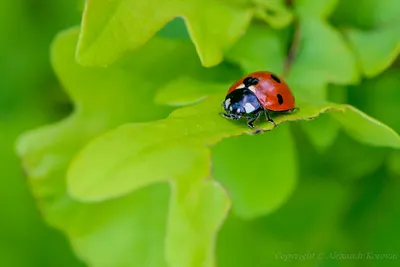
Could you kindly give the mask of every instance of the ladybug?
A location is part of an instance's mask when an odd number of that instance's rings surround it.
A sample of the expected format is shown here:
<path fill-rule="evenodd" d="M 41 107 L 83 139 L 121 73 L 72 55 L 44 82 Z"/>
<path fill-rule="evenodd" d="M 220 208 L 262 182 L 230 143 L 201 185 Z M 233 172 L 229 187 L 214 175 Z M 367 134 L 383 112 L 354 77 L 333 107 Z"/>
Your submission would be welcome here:
<path fill-rule="evenodd" d="M 247 118 L 247 124 L 250 128 L 254 128 L 253 122 L 258 119 L 262 111 L 265 115 L 267 120 L 277 126 L 270 116 L 270 112 L 283 113 L 290 113 L 296 110 L 295 105 L 295 99 L 289 87 L 283 80 L 273 73 L 265 71 L 258 71 L 245 76 L 233 84 L 228 91 L 225 100 L 221 103 L 226 113 L 221 113 L 224 117 L 229 119 L 238 120 L 242 117 Z"/>

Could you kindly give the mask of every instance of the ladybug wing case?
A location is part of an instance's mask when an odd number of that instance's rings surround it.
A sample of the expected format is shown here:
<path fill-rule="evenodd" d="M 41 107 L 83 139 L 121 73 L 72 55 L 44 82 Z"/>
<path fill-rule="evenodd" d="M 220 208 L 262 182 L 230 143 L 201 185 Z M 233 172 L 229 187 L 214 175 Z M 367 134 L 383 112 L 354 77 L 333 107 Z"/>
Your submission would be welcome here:
<path fill-rule="evenodd" d="M 285 111 L 293 109 L 295 106 L 295 100 L 291 91 L 287 84 L 283 80 L 279 78 L 275 75 L 269 72 L 264 72 L 260 73 L 254 73 L 254 76 L 259 79 L 259 83 L 255 87 L 255 93 L 260 102 L 266 109 L 274 111 Z"/>
<path fill-rule="evenodd" d="M 291 91 L 287 84 L 281 79 L 273 73 L 264 71 L 260 71 L 249 74 L 243 77 L 233 84 L 229 89 L 227 95 L 233 91 L 238 89 L 247 88 L 254 92 L 257 98 L 263 107 L 269 110 L 276 111 L 284 111 L 293 109 L 295 106 L 295 100 Z M 247 85 L 245 81 L 250 79 L 252 79 L 252 83 Z"/>

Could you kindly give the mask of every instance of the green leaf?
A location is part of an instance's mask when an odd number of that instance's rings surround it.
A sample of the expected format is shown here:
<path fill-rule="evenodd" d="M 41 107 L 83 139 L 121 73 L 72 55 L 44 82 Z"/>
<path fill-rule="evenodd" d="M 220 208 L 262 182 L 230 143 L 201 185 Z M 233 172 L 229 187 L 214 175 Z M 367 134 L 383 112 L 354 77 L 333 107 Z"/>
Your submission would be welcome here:
<path fill-rule="evenodd" d="M 325 1 L 321 0 L 300 0 L 295 2 L 294 6 L 298 16 L 298 21 L 295 27 L 292 41 L 291 42 L 291 51 L 293 59 L 289 58 L 288 62 L 290 67 L 287 80 L 293 91 L 298 94 L 306 95 L 312 99 L 327 100 L 327 85 L 331 83 L 336 84 L 352 84 L 358 82 L 359 76 L 355 58 L 342 35 L 327 21 L 328 16 L 332 13 L 336 6 L 338 1 L 334 0 Z"/>
<path fill-rule="evenodd" d="M 400 123 L 396 115 L 400 111 L 398 103 L 398 100 L 400 96 L 400 91 L 398 90 L 400 86 L 399 70 L 395 69 L 391 69 L 376 77 L 363 81 L 360 85 L 351 89 L 349 99 L 351 104 L 352 103 L 372 116 L 391 127 L 398 132 L 400 131 Z M 396 173 L 400 173 L 398 166 L 399 161 L 397 156 L 398 152 L 393 152 L 388 159 L 388 163 L 391 170 Z M 362 98 L 358 97 L 362 94 Z"/>
<path fill-rule="evenodd" d="M 271 29 L 263 25 L 251 25 L 246 33 L 246 35 L 239 40 L 226 55 L 227 60 L 240 64 L 243 70 L 247 74 L 259 70 L 269 70 L 278 74 L 282 74 L 285 57 L 285 52 L 284 48 L 285 42 L 282 33 Z"/>
<path fill-rule="evenodd" d="M 286 5 L 285 0 L 254 0 L 252 1 L 255 6 L 255 16 L 268 23 L 271 27 L 276 28 L 282 28 L 287 26 L 291 23 L 293 19 L 293 15 Z"/>
<path fill-rule="evenodd" d="M 209 161 L 209 155 L 203 151 L 205 146 L 215 144 L 225 138 L 260 131 L 272 130 L 273 126 L 270 122 L 260 122 L 257 130 L 250 130 L 242 121 L 236 122 L 225 119 L 218 115 L 223 95 L 211 95 L 205 100 L 196 105 L 175 110 L 167 119 L 144 123 L 127 124 L 105 134 L 89 144 L 77 156 L 71 166 L 68 176 L 70 193 L 75 197 L 84 201 L 98 201 L 127 194 L 133 190 L 158 181 L 170 180 L 182 182 L 180 176 L 192 177 L 195 173 L 203 173 L 206 166 L 201 164 Z M 299 103 L 300 111 L 292 114 L 278 116 L 274 119 L 277 124 L 287 121 L 315 118 L 321 113 L 331 109 L 333 118 L 337 120 L 348 133 L 356 139 L 371 145 L 400 147 L 400 137 L 392 129 L 350 106 L 342 105 L 327 104 L 318 106 L 305 103 Z M 175 158 L 174 164 L 167 162 L 162 162 L 161 158 Z M 198 181 L 209 176 L 205 174 L 197 176 Z M 109 154 L 116 155 L 111 158 L 105 157 Z M 154 165 L 160 166 L 156 169 L 149 167 Z M 88 166 L 100 166 L 97 168 L 88 168 Z M 139 177 L 135 179 L 128 179 L 128 177 Z M 193 178 L 189 182 L 197 180 Z"/>
<path fill-rule="evenodd" d="M 179 0 L 168 1 L 156 0 L 144 1 L 123 0 L 101 1 L 87 1 L 83 18 L 82 32 L 78 46 L 77 54 L 79 62 L 85 65 L 108 65 L 120 57 L 125 51 L 135 49 L 143 45 L 159 30 L 169 21 L 176 17 L 183 17 L 187 26 L 189 34 L 195 45 L 203 65 L 208 66 L 216 65 L 222 61 L 223 51 L 233 44 L 242 34 L 248 26 L 253 13 L 250 7 L 246 7 L 234 5 L 220 1 L 207 0 L 205 1 L 191 0 L 183 2 Z"/>
<path fill-rule="evenodd" d="M 47 221 L 52 225 L 64 231 L 70 237 L 76 251 L 85 261 L 96 266 L 112 265 L 153 266 L 164 266 L 164 243 L 168 195 L 166 190 L 148 189 L 143 197 L 136 194 L 126 198 L 98 204 L 87 205 L 72 201 L 66 193 L 65 182 L 65 172 L 72 156 L 89 140 L 101 132 L 126 121 L 157 118 L 164 112 L 152 104 L 154 93 L 150 89 L 157 81 L 150 83 L 146 76 L 132 76 L 132 71 L 157 72 L 152 61 L 146 61 L 148 65 L 143 64 L 143 59 L 136 63 L 123 62 L 107 69 L 93 69 L 83 68 L 74 61 L 75 48 L 78 35 L 78 29 L 73 29 L 60 34 L 53 44 L 52 63 L 60 79 L 77 105 L 75 113 L 61 122 L 25 134 L 18 142 L 18 153 L 23 159 L 25 169 L 29 176 L 33 192 Z M 184 51 L 183 47 L 164 43 L 162 52 L 158 44 L 154 47 L 150 46 L 139 52 L 134 58 L 147 57 L 158 53 L 156 63 L 164 60 L 169 63 L 170 57 L 162 55 L 173 53 L 175 48 Z M 147 108 L 149 112 L 140 114 L 132 111 L 132 105 L 138 109 Z M 137 253 L 120 256 L 123 251 L 136 251 L 136 247 L 140 249 Z M 145 90 L 132 90 L 137 84 L 141 84 Z M 147 253 L 155 257 L 153 262 L 148 262 Z M 99 240 L 108 240 L 113 246 Z M 109 95 L 111 87 L 114 93 Z M 140 233 L 135 229 L 141 229 Z"/>
<path fill-rule="evenodd" d="M 185 106 L 191 104 L 193 104 L 205 99 L 208 95 L 216 91 L 221 91 L 229 89 L 229 84 L 216 84 L 215 82 L 211 83 L 203 82 L 205 81 L 196 80 L 189 76 L 183 76 L 167 84 L 163 87 L 158 90 L 155 98 L 155 102 L 159 104 L 174 106 Z"/>
<path fill-rule="evenodd" d="M 337 120 L 348 134 L 357 140 L 364 143 L 376 146 L 400 148 L 400 137 L 393 129 L 371 117 L 351 106 L 345 105 L 346 108 L 341 111 L 343 112 L 336 112 L 332 113 L 333 118 Z"/>
<path fill-rule="evenodd" d="M 156 89 L 178 75 L 188 75 L 192 72 L 197 72 L 199 64 L 195 51 L 188 42 L 175 42 L 162 39 L 154 39 L 146 46 L 106 69 L 92 68 L 85 68 L 75 62 L 74 58 L 79 29 L 72 29 L 59 35 L 53 44 L 52 55 L 52 62 L 59 78 L 76 104 L 74 113 L 63 121 L 24 134 L 18 142 L 17 150 L 21 158 L 34 194 L 47 221 L 52 225 L 65 232 L 70 239 L 77 253 L 91 266 L 166 266 L 164 244 L 166 233 L 168 202 L 169 197 L 168 188 L 162 185 L 153 186 L 138 191 L 125 197 L 94 204 L 84 204 L 71 199 L 66 191 L 65 178 L 68 166 L 73 156 L 82 146 L 102 132 L 127 122 L 156 119 L 165 115 L 166 110 L 153 104 Z M 226 210 L 226 204 L 223 200 L 221 189 L 203 182 L 198 187 L 200 191 L 215 195 L 215 213 L 220 212 L 221 217 Z M 207 215 L 200 204 L 197 209 L 185 206 L 181 199 L 177 199 L 180 208 L 177 212 L 201 213 L 195 218 L 203 218 L 201 214 Z M 210 237 L 202 236 L 198 244 L 208 253 L 210 247 L 203 242 L 211 242 Z M 170 66 L 170 61 L 183 62 L 179 67 Z M 126 256 L 125 251 L 135 252 Z M 110 243 L 98 242 L 107 239 Z M 214 226 L 219 222 L 216 216 Z M 178 220 L 178 226 L 185 225 Z M 217 199 L 222 199 L 219 206 Z M 169 71 L 165 72 L 166 65 Z"/>
<path fill-rule="evenodd" d="M 157 32 L 157 36 L 168 38 L 180 39 L 189 40 L 190 38 L 189 34 L 186 29 L 185 22 L 182 18 L 178 17 L 174 19 L 173 19 L 166 24 L 161 30 Z"/>
<path fill-rule="evenodd" d="M 302 124 L 304 130 L 308 135 L 318 150 L 323 151 L 331 145 L 335 139 L 340 125 L 348 135 L 352 137 L 356 140 L 363 143 L 375 146 L 389 147 L 396 148 L 400 148 L 400 136 L 392 129 L 388 126 L 353 107 L 348 105 L 343 105 L 342 111 L 329 113 L 332 116 L 321 116 L 314 121 Z"/>
<path fill-rule="evenodd" d="M 328 247 L 337 235 L 340 219 L 343 212 L 347 207 L 346 201 L 350 192 L 333 182 L 304 179 L 300 184 L 288 202 L 273 214 L 250 221 L 241 219 L 231 214 L 221 231 L 217 245 L 218 261 L 218 266 L 292 266 L 312 266 L 316 266 L 321 261 L 317 256 L 311 257 L 312 252 L 316 254 L 325 252 Z M 296 254 L 303 258 L 294 258 Z M 290 223 L 295 219 L 297 223 Z"/>
<path fill-rule="evenodd" d="M 354 250 L 358 252 L 364 251 L 364 261 L 370 263 L 370 266 L 388 266 L 393 267 L 398 264 L 399 233 L 397 230 L 400 224 L 400 209 L 397 201 L 400 188 L 400 181 L 398 178 L 388 174 L 385 170 L 381 170 L 372 174 L 359 182 L 356 186 L 358 192 L 354 196 L 354 200 L 351 207 L 345 215 L 344 226 L 344 234 L 352 239 L 352 243 L 357 246 Z M 379 256 L 379 260 L 372 260 L 365 257 L 367 253 Z M 383 257 L 390 256 L 387 258 Z"/>
<path fill-rule="evenodd" d="M 341 0 L 339 6 L 333 17 L 334 24 L 342 25 L 358 59 L 359 65 L 364 76 L 369 77 L 373 77 L 379 74 L 389 67 L 397 57 L 400 51 L 400 35 L 398 28 L 400 13 L 400 2 L 395 0 L 377 1 L 370 0 L 350 1 Z"/>
<path fill-rule="evenodd" d="M 220 228 L 227 214 L 230 203 L 227 193 L 219 184 L 213 181 L 204 181 L 198 189 L 191 185 L 191 189 L 188 190 L 187 186 L 182 184 L 176 184 L 171 187 L 175 189 L 175 196 L 172 200 L 170 205 L 171 211 L 170 211 L 168 224 L 169 226 L 166 241 L 167 250 L 166 255 L 169 266 L 185 267 L 188 266 L 213 266 L 215 261 L 215 256 L 214 245 L 216 241 L 217 230 Z"/>
<path fill-rule="evenodd" d="M 299 25 L 295 27 L 295 32 L 291 41 L 295 54 L 293 59 L 287 59 L 286 47 L 288 44 L 287 32 L 274 30 L 264 25 L 251 25 L 245 36 L 238 41 L 227 54 L 227 60 L 237 63 L 239 63 L 245 73 L 250 73 L 257 70 L 267 70 L 275 72 L 282 75 L 287 75 L 287 81 L 295 95 L 300 95 L 304 98 L 308 98 L 318 100 L 326 100 L 327 96 L 326 88 L 328 83 L 345 84 L 354 83 L 358 82 L 359 76 L 356 64 L 356 60 L 342 35 L 322 18 L 318 16 L 304 16 L 299 18 Z M 307 9 L 308 4 L 305 2 L 299 4 L 299 8 Z M 284 67 L 290 66 L 289 73 L 285 73 Z M 331 6 L 326 8 L 330 10 Z"/>
<path fill-rule="evenodd" d="M 315 90 L 325 90 L 326 83 L 346 84 L 358 82 L 358 73 L 355 59 L 340 33 L 327 23 L 313 18 L 305 18 L 300 21 L 300 31 L 301 35 L 299 51 L 293 63 L 291 70 L 289 74 L 288 81 L 294 91 L 299 91 L 316 96 L 326 94 Z"/>
<path fill-rule="evenodd" d="M 400 151 L 394 151 L 390 156 L 388 160 L 388 166 L 391 171 L 399 176 L 400 176 Z"/>
<path fill-rule="evenodd" d="M 214 177 L 222 183 L 228 190 L 233 203 L 233 211 L 243 218 L 252 218 L 271 213 L 284 204 L 291 195 L 297 184 L 297 157 L 293 140 L 288 124 L 283 124 L 267 134 L 253 136 L 249 135 L 226 139 L 215 146 L 212 150 L 212 157 Z M 232 164 L 237 161 L 240 164 Z"/>
<path fill-rule="evenodd" d="M 379 220 L 377 227 L 367 233 L 371 235 L 369 242 L 371 245 L 371 249 L 374 253 L 382 255 L 380 256 L 389 255 L 388 259 L 384 260 L 380 263 L 374 262 L 372 267 L 393 267 L 397 265 L 399 259 L 398 250 L 400 243 L 400 234 L 397 230 L 400 225 L 400 208 L 397 202 L 398 200 L 398 195 L 400 188 L 400 181 L 397 176 L 389 180 L 389 184 L 385 187 L 382 195 L 384 196 L 377 207 L 375 208 L 373 213 L 367 213 L 370 215 L 374 214 L 375 216 L 371 216 L 365 221 L 370 221 L 377 217 L 376 216 L 380 216 L 381 220 Z"/>
<path fill-rule="evenodd" d="M 62 199 L 58 200 L 52 208 L 48 210 L 52 213 L 46 216 L 52 217 L 57 216 L 60 221 L 56 222 L 66 233 L 71 240 L 76 253 L 90 266 L 138 266 L 165 267 L 169 266 L 165 259 L 165 238 L 166 232 L 169 191 L 166 185 L 158 184 L 138 191 L 123 198 L 95 204 L 86 204 L 74 202 L 66 196 Z"/>
<path fill-rule="evenodd" d="M 367 175 L 369 175 L 379 169 L 385 161 L 390 148 L 371 146 L 367 146 L 350 137 L 340 128 L 336 137 L 331 146 L 320 148 L 316 146 L 316 140 L 311 140 L 312 135 L 307 136 L 298 132 L 294 135 L 296 138 L 296 142 L 298 149 L 298 159 L 302 175 L 308 177 L 315 177 L 315 179 L 330 179 L 334 181 L 341 181 L 347 184 L 352 181 L 363 179 Z M 316 123 L 322 117 L 332 117 L 331 114 L 324 114 L 315 120 Z M 302 122 L 301 125 L 304 128 L 303 124 L 309 124 L 309 122 Z"/>
<path fill-rule="evenodd" d="M 399 18 L 400 10 L 400 5 L 399 1 L 395 0 L 387 0 L 378 2 L 373 0 L 362 0 L 355 2 L 356 1 L 339 0 L 339 3 L 333 15 L 332 19 L 335 24 L 347 25 L 348 26 L 350 25 L 362 29 L 371 29 L 378 26 L 389 25 L 393 23 Z"/>
<path fill-rule="evenodd" d="M 308 104 L 298 97 L 298 112 L 273 116 L 279 127 L 273 129 L 273 125 L 263 119 L 254 130 L 248 128 L 243 121 L 230 121 L 219 115 L 225 92 L 208 93 L 205 99 L 190 106 L 171 111 L 154 104 L 157 90 L 186 78 L 186 88 L 201 87 L 197 82 L 204 75 L 206 84 L 223 84 L 225 79 L 219 76 L 230 68 L 211 68 L 206 71 L 201 67 L 196 54 L 190 43 L 183 41 L 154 38 L 141 48 L 131 53 L 107 68 L 88 68 L 77 64 L 74 59 L 78 33 L 76 28 L 58 36 L 53 45 L 52 62 L 59 78 L 75 104 L 74 112 L 63 121 L 26 134 L 19 140 L 18 149 L 35 195 L 47 220 L 54 226 L 66 232 L 77 253 L 89 264 L 95 266 L 196 266 L 211 265 L 214 261 L 215 237 L 223 222 L 230 204 L 229 191 L 225 192 L 221 185 L 212 179 L 212 155 L 210 147 L 229 137 L 258 134 L 247 138 L 278 140 L 286 144 L 274 143 L 268 147 L 282 148 L 276 155 L 283 158 L 287 152 L 287 165 L 295 166 L 294 146 L 287 128 L 289 122 L 314 118 L 326 111 L 337 113 L 334 118 L 343 121 L 343 127 L 369 144 L 397 146 L 398 136 L 388 128 L 367 117 L 350 107 L 326 103 L 307 98 Z M 290 169 L 282 173 L 288 182 L 263 203 L 258 202 L 262 197 L 260 192 L 252 198 L 248 193 L 231 195 L 235 211 L 242 216 L 249 218 L 277 210 L 289 197 L 296 181 L 296 170 L 294 166 L 291 174 Z M 351 127 L 351 119 L 360 124 L 368 132 L 359 132 Z M 228 190 L 240 183 L 239 178 L 226 183 Z M 260 191 L 268 192 L 267 186 L 272 185 L 264 183 Z M 377 141 L 382 133 L 388 142 Z M 270 170 L 271 175 L 278 176 L 278 170 Z M 126 251 L 138 252 L 126 255 Z M 107 239 L 110 243 L 98 242 Z"/>
<path fill-rule="evenodd" d="M 337 85 L 331 84 L 328 86 L 327 97 L 330 102 L 345 104 L 343 103 L 348 103 L 348 87 L 343 85 Z"/>
<path fill-rule="evenodd" d="M 133 190 L 154 182 L 164 180 L 180 180 L 182 175 L 190 177 L 195 173 L 203 173 L 205 168 L 210 168 L 203 164 L 210 161 L 209 155 L 203 151 L 205 146 L 214 144 L 225 138 L 255 131 L 247 127 L 242 121 L 236 122 L 228 120 L 219 115 L 223 94 L 209 95 L 206 100 L 192 106 L 176 110 L 166 119 L 145 123 L 127 124 L 105 134 L 89 144 L 75 159 L 71 166 L 68 177 L 71 194 L 77 198 L 86 201 L 97 201 L 126 194 Z M 279 116 L 274 119 L 277 124 L 287 121 L 311 118 L 333 107 L 328 105 L 314 106 L 300 105 L 300 111 L 292 114 Z M 268 131 L 274 127 L 271 123 L 264 121 L 258 125 L 262 131 Z M 160 159 L 174 157 L 174 165 Z M 205 173 L 196 178 L 200 180 L 209 177 Z M 148 168 L 158 161 L 159 168 Z M 107 154 L 115 155 L 112 159 L 103 156 Z M 186 183 L 190 183 L 197 180 L 193 178 Z M 99 168 L 86 168 L 90 166 L 99 166 Z M 127 179 L 127 177 L 141 177 L 134 179 Z"/>
<path fill-rule="evenodd" d="M 299 16 L 303 18 L 310 17 L 315 17 L 323 19 L 326 19 L 334 10 L 339 0 L 296 0 L 295 3 L 295 8 Z"/>
<path fill-rule="evenodd" d="M 21 169 L 21 164 L 15 153 L 14 144 L 18 136 L 23 131 L 61 118 L 69 108 L 63 105 L 64 97 L 60 92 L 51 70 L 48 55 L 48 46 L 55 33 L 67 25 L 77 23 L 79 19 L 75 1 L 56 2 L 52 1 L 43 1 L 27 2 L 23 0 L 0 1 L 0 96 L 0 168 L 1 172 L 0 201 L 0 266 L 11 266 L 15 267 L 38 266 L 79 267 L 84 266 L 73 254 L 65 237 L 58 231 L 46 225 L 43 221 L 42 215 L 38 212 L 35 201 L 26 182 L 25 174 Z"/>
<path fill-rule="evenodd" d="M 195 103 L 205 99 L 208 95 L 227 91 L 234 80 L 241 76 L 241 72 L 236 66 L 232 66 L 232 64 L 223 63 L 215 67 L 206 69 L 201 67 L 200 65 L 190 71 L 190 75 L 185 75 L 184 72 L 171 81 L 166 83 L 158 89 L 154 100 L 158 104 L 172 106 L 183 106 Z"/>
<path fill-rule="evenodd" d="M 340 126 L 332 117 L 327 114 L 323 114 L 314 120 L 307 122 L 301 124 L 303 130 L 308 135 L 310 140 L 318 151 L 323 152 L 333 144 L 339 132 Z"/>
<path fill-rule="evenodd" d="M 397 69 L 391 69 L 372 79 L 365 80 L 359 85 L 350 89 L 349 102 L 382 122 L 388 125 L 398 132 L 400 132 L 400 122 L 395 114 L 399 113 L 400 111 L 398 99 L 400 98 L 400 71 Z"/>
<path fill-rule="evenodd" d="M 379 74 L 391 65 L 400 53 L 400 34 L 398 30 L 397 24 L 393 24 L 393 26 L 366 31 L 356 29 L 352 29 L 347 32 L 349 39 L 353 46 L 357 54 L 363 72 L 366 77 L 373 77 Z"/>

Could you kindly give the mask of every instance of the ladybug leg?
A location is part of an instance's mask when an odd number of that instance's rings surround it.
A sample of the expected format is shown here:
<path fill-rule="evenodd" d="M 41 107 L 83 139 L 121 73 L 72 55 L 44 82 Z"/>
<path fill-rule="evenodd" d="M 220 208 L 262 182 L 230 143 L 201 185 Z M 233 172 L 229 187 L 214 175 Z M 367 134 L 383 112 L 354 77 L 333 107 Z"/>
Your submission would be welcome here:
<path fill-rule="evenodd" d="M 255 114 L 257 116 L 253 117 L 247 117 L 247 124 L 250 128 L 254 128 L 253 122 L 257 120 L 260 117 L 261 111 L 259 111 Z"/>
<path fill-rule="evenodd" d="M 271 122 L 274 126 L 275 128 L 277 125 L 272 119 L 270 116 L 270 115 L 267 109 L 264 109 L 264 113 L 266 117 L 267 121 Z"/>
<path fill-rule="evenodd" d="M 225 118 L 235 120 L 239 120 L 240 118 L 240 116 L 231 114 L 228 114 L 220 112 L 219 114 L 223 116 Z"/>

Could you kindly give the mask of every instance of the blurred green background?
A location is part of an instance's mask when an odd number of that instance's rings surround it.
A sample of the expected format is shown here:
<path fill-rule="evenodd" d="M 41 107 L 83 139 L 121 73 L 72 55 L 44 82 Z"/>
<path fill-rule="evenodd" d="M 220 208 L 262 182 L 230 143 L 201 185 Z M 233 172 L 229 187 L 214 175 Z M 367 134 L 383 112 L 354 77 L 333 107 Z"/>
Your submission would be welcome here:
<path fill-rule="evenodd" d="M 298 126 L 294 126 L 300 163 L 300 184 L 292 199 L 285 208 L 269 217 L 264 217 L 248 222 L 231 215 L 222 229 L 217 251 L 218 259 L 222 266 L 246 266 L 250 262 L 257 262 L 258 266 L 268 266 L 261 256 L 267 251 L 274 251 L 280 255 L 279 247 L 291 242 L 298 244 L 297 251 L 319 251 L 320 242 L 315 239 L 330 240 L 326 235 L 334 235 L 338 238 L 327 246 L 333 251 L 393 253 L 398 255 L 399 261 L 319 261 L 320 266 L 400 266 L 400 159 L 399 152 L 361 145 L 340 132 L 334 143 L 327 151 L 318 152 Z M 72 110 L 72 106 L 55 77 L 49 61 L 50 43 L 58 32 L 80 23 L 82 1 L 17 0 L 0 2 L 0 196 L 0 266 L 19 267 L 71 266 L 85 266 L 73 253 L 67 240 L 61 233 L 47 226 L 37 209 L 14 147 L 18 136 L 24 131 L 57 121 L 67 115 Z M 398 58 L 388 69 L 376 77 L 363 80 L 359 85 L 347 86 L 329 86 L 330 99 L 351 104 L 400 132 L 400 62 Z M 366 29 L 370 26 L 353 18 L 350 12 L 347 20 L 339 19 L 343 14 L 335 16 L 331 22 L 340 28 L 346 28 L 346 22 Z M 167 36 L 186 37 L 180 23 L 160 34 Z M 310 205 L 322 215 L 313 226 L 304 220 L 312 215 L 304 212 Z M 266 225 L 281 229 L 273 236 L 265 230 Z M 333 186 L 327 189 L 326 185 L 317 188 L 321 178 Z M 299 229 L 293 229 L 285 224 L 290 221 L 296 221 Z M 224 150 L 227 141 L 218 146 L 215 151 Z M 347 200 L 346 205 L 338 204 L 342 197 Z M 280 240 L 276 246 L 268 240 Z M 349 195 L 341 196 L 343 187 Z M 339 225 L 333 231 L 331 224 Z M 309 266 L 306 260 L 302 266 Z M 289 262 L 283 266 L 293 266 Z"/>
<path fill-rule="evenodd" d="M 79 23 L 81 14 L 77 1 L 17 0 L 16 1 L 0 1 L 0 141 L 0 266 L 26 267 L 31 266 L 84 266 L 73 254 L 67 241 L 61 233 L 46 226 L 36 206 L 14 148 L 17 137 L 22 132 L 35 127 L 58 120 L 70 112 L 71 106 L 60 87 L 50 66 L 49 55 L 50 44 L 57 32 Z"/>

